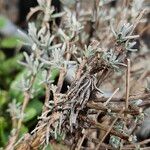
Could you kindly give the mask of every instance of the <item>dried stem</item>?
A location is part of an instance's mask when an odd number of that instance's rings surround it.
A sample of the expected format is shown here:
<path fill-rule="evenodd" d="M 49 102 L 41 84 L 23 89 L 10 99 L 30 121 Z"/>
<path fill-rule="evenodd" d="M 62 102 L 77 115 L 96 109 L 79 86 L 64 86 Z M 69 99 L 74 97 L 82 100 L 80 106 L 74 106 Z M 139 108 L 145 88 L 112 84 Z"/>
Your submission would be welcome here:
<path fill-rule="evenodd" d="M 18 134 L 19 133 L 22 123 L 23 119 L 23 115 L 26 107 L 30 99 L 30 94 L 27 92 L 24 93 L 24 98 L 22 107 L 21 114 L 22 117 L 19 119 L 17 129 Z"/>
<path fill-rule="evenodd" d="M 35 77 L 37 76 L 32 76 L 30 81 L 30 85 L 31 85 L 29 89 L 27 90 L 29 91 L 25 91 L 24 94 L 24 98 L 22 107 L 21 112 L 21 119 L 20 117 L 17 124 L 17 128 L 15 134 L 10 137 L 9 142 L 6 148 L 6 150 L 10 150 L 10 147 L 12 149 L 13 148 L 15 143 L 16 143 L 17 138 L 18 138 L 22 123 L 23 119 L 24 112 L 29 102 L 30 98 L 30 90 L 32 87 L 35 80 Z"/>
<path fill-rule="evenodd" d="M 25 96 L 24 99 L 22 108 L 21 113 L 21 117 L 18 121 L 16 132 L 16 133 L 9 138 L 9 140 L 8 144 L 6 148 L 6 150 L 10 150 L 13 149 L 14 145 L 15 144 L 17 139 L 19 135 L 20 129 L 22 124 L 24 111 L 29 101 L 30 97 L 28 93 L 26 91 L 24 95 Z"/>
<path fill-rule="evenodd" d="M 143 100 L 149 99 L 150 93 L 146 93 L 143 95 L 139 95 L 131 96 L 129 97 L 129 101 L 132 100 L 142 99 Z M 106 102 L 107 100 L 107 98 L 103 97 L 101 98 L 90 99 L 92 100 L 90 101 L 99 102 Z M 112 98 L 111 101 L 114 102 L 125 102 L 125 98 L 124 97 L 122 98 Z"/>
<path fill-rule="evenodd" d="M 117 88 L 114 92 L 109 98 L 106 102 L 105 101 L 103 105 L 106 106 L 110 101 L 114 95 L 118 92 L 119 88 Z M 98 113 L 97 118 L 101 112 L 101 109 Z"/>
<path fill-rule="evenodd" d="M 98 150 L 105 139 L 112 129 L 114 125 L 118 119 L 125 109 L 123 108 L 119 113 L 118 115 L 112 123 L 108 129 L 106 133 L 103 137 L 99 143 L 96 148 L 96 150 Z"/>
<path fill-rule="evenodd" d="M 143 10 L 142 10 L 137 18 L 136 18 L 134 26 L 132 30 L 132 32 L 130 32 L 130 36 L 131 35 L 137 26 L 141 19 L 144 15 L 146 11 L 146 9 L 145 9 Z"/>
<path fill-rule="evenodd" d="M 86 117 L 82 117 L 82 116 L 79 118 L 84 119 L 82 120 L 92 125 L 97 128 L 98 128 L 107 132 L 108 128 L 107 126 L 104 126 L 99 123 L 97 123 L 93 120 L 88 118 L 88 120 Z M 126 135 L 116 131 L 112 129 L 110 132 L 112 134 L 116 136 L 120 137 L 120 138 L 128 141 L 128 138 L 130 138 Z"/>
<path fill-rule="evenodd" d="M 105 112 L 110 111 L 114 113 L 116 113 L 120 112 L 121 109 L 123 109 L 123 107 L 117 108 L 104 106 L 103 104 L 91 103 L 87 103 L 87 107 L 91 108 L 92 109 L 103 111 Z M 137 109 L 130 110 L 128 109 L 123 112 L 126 114 L 131 114 L 134 115 L 132 114 L 137 115 L 141 113 L 141 109 L 140 111 L 137 107 Z"/>
<path fill-rule="evenodd" d="M 124 145 L 124 148 L 136 148 L 139 144 L 141 146 L 142 145 L 150 143 L 150 139 L 146 139 L 146 140 L 140 142 L 127 145 Z"/>
<path fill-rule="evenodd" d="M 30 98 L 30 91 L 32 87 L 36 77 L 36 75 L 34 75 L 31 77 L 30 84 L 31 86 L 30 87 L 27 92 L 26 90 L 24 93 L 24 98 L 22 107 L 21 114 L 23 116 L 25 110 L 29 102 Z M 22 123 L 23 119 L 23 117 L 21 117 L 18 122 L 18 126 L 17 129 L 18 131 L 17 132 L 19 133 Z"/>
<path fill-rule="evenodd" d="M 109 98 L 105 103 L 104 101 L 104 106 L 106 106 L 110 101 L 113 97 L 119 90 L 119 88 L 117 88 Z"/>
<path fill-rule="evenodd" d="M 86 137 L 88 133 L 88 130 L 85 130 L 81 139 L 79 142 L 79 144 L 76 150 L 80 150 L 83 142 Z"/>
<path fill-rule="evenodd" d="M 80 65 L 77 71 L 75 79 L 78 80 L 79 80 L 82 74 L 83 70 L 84 67 L 87 62 L 87 59 L 84 57 L 81 64 Z"/>
<path fill-rule="evenodd" d="M 12 127 L 15 128 L 17 127 L 17 119 L 14 117 L 12 117 Z"/>
<path fill-rule="evenodd" d="M 126 79 L 126 101 L 125 108 L 128 109 L 129 101 L 129 97 L 130 83 L 130 59 L 127 59 L 127 66 Z"/>

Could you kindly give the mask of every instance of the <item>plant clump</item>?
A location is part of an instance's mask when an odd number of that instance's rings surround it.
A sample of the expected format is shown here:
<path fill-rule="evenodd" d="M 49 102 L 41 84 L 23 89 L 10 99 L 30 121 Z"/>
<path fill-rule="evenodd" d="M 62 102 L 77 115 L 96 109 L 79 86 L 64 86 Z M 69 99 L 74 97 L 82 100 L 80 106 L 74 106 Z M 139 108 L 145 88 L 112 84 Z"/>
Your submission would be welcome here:
<path fill-rule="evenodd" d="M 28 40 L 24 44 L 30 48 L 30 52 L 24 52 L 24 60 L 18 62 L 26 68 L 26 72 L 19 83 L 20 88 L 23 94 L 23 100 L 22 105 L 14 103 L 9 104 L 8 111 L 12 118 L 16 118 L 15 126 L 11 135 L 6 149 L 14 148 L 18 150 L 25 149 L 47 149 L 51 147 L 54 149 L 110 149 L 136 149 L 146 147 L 149 139 L 144 141 L 140 142 L 138 138 L 138 129 L 142 123 L 145 117 L 143 110 L 147 107 L 150 93 L 146 85 L 143 90 L 136 88 L 140 83 L 144 82 L 149 74 L 148 68 L 143 68 L 145 64 L 141 67 L 136 66 L 140 57 L 146 54 L 149 56 L 148 50 L 143 50 L 145 45 L 140 37 L 138 30 L 139 26 L 148 23 L 146 16 L 148 10 L 144 3 L 138 4 L 137 0 L 130 1 L 94 0 L 83 0 L 79 1 L 71 0 L 61 0 L 62 5 L 61 12 L 58 12 L 52 4 L 52 0 L 37 0 L 39 6 L 33 7 L 27 17 L 29 22 L 28 27 Z M 39 90 L 35 88 L 34 83 L 36 83 L 43 88 L 44 96 L 44 100 L 41 114 L 38 118 L 37 124 L 31 132 L 25 134 L 20 138 L 20 130 L 26 116 L 25 111 L 28 104 L 37 94 Z M 54 69 L 58 69 L 58 82 L 54 81 L 51 77 Z M 68 80 L 68 75 L 72 79 L 67 82 L 67 86 L 64 90 L 63 84 Z M 36 81 L 40 73 L 42 77 L 40 81 Z M 140 39 L 140 46 L 136 43 Z M 144 62 L 149 59 L 145 57 Z"/>

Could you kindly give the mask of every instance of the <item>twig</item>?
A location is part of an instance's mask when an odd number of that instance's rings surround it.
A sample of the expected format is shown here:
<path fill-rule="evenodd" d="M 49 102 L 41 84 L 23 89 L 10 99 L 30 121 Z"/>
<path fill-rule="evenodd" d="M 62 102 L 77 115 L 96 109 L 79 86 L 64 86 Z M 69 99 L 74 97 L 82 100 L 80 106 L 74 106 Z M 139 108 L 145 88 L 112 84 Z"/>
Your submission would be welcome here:
<path fill-rule="evenodd" d="M 150 97 L 150 93 L 146 93 L 143 95 L 139 95 L 131 96 L 129 97 L 129 101 L 132 100 L 143 99 L 141 100 L 148 99 Z M 90 99 L 92 100 L 90 101 L 99 102 L 103 102 L 107 101 L 107 98 L 103 97 L 101 98 Z M 111 101 L 114 102 L 124 102 L 125 100 L 125 98 L 112 98 Z"/>
<path fill-rule="evenodd" d="M 101 140 L 97 146 L 96 149 L 97 150 L 101 147 L 100 146 L 103 142 L 112 129 L 114 125 L 118 119 L 125 109 L 123 108 L 119 113 L 118 115 L 110 126 L 106 133 Z"/>
<path fill-rule="evenodd" d="M 135 20 L 134 22 L 135 22 L 131 32 L 130 32 L 129 36 L 132 35 L 132 34 L 140 21 L 140 20 L 144 15 L 146 11 L 146 7 L 145 9 L 141 11 L 139 15 Z"/>
<path fill-rule="evenodd" d="M 97 128 L 98 128 L 107 132 L 108 128 L 107 126 L 104 126 L 99 123 L 98 123 L 93 120 L 86 117 L 80 116 L 81 119 L 86 122 L 96 127 Z M 120 138 L 128 141 L 129 136 L 116 131 L 113 129 L 109 132 L 112 134 L 116 136 L 120 137 Z"/>
<path fill-rule="evenodd" d="M 82 62 L 79 67 L 77 71 L 75 79 L 78 80 L 80 79 L 82 72 L 84 67 L 87 62 L 87 59 L 84 57 Z"/>
<path fill-rule="evenodd" d="M 21 118 L 19 118 L 17 125 L 16 133 L 10 137 L 9 142 L 6 148 L 6 150 L 10 150 L 10 148 L 13 149 L 14 145 L 16 142 L 17 138 L 18 138 L 22 123 L 23 119 L 23 115 L 27 105 L 28 105 L 28 103 L 30 99 L 30 91 L 32 87 L 36 77 L 36 75 L 34 76 L 32 76 L 30 81 L 30 85 L 31 85 L 29 89 L 27 90 L 29 91 L 25 91 L 24 94 L 24 98 L 22 107 L 21 112 Z"/>
<path fill-rule="evenodd" d="M 14 117 L 12 117 L 12 127 L 15 128 L 17 127 L 17 119 Z"/>
<path fill-rule="evenodd" d="M 104 149 L 107 150 L 105 149 L 111 150 L 115 150 L 117 149 L 111 146 L 106 144 L 107 143 L 102 143 L 101 146 L 106 148 Z M 90 137 L 86 137 L 94 143 L 97 144 L 99 143 L 99 139 L 95 139 Z"/>
<path fill-rule="evenodd" d="M 22 117 L 20 118 L 18 122 L 17 129 L 18 135 L 22 124 L 23 119 L 23 115 L 26 107 L 29 101 L 30 97 L 30 95 L 28 91 L 27 90 L 24 94 L 24 98 L 21 112 Z"/>
<path fill-rule="evenodd" d="M 26 91 L 25 90 L 23 103 L 21 113 L 23 115 L 24 112 L 29 102 L 30 98 L 30 91 L 32 87 L 36 77 L 36 75 L 33 75 L 31 78 L 30 85 L 31 85 L 29 89 L 27 90 L 29 91 Z M 20 129 L 22 124 L 23 118 L 20 118 L 18 122 L 18 126 L 17 128 L 18 132 L 17 130 L 18 133 Z"/>
<path fill-rule="evenodd" d="M 106 102 L 105 101 L 103 105 L 106 106 L 110 101 L 114 95 L 118 92 L 119 88 L 117 88 L 112 95 L 108 98 Z M 100 114 L 101 112 L 101 110 L 97 113 L 97 118 Z"/>
<path fill-rule="evenodd" d="M 150 143 L 150 139 L 146 139 L 146 140 L 140 142 L 127 145 L 124 145 L 124 148 L 134 148 L 139 145 L 142 145 Z"/>
<path fill-rule="evenodd" d="M 103 111 L 105 112 L 110 111 L 115 113 L 119 113 L 122 108 L 123 110 L 123 107 L 117 108 L 104 106 L 103 104 L 89 103 L 88 102 L 86 106 L 92 109 Z M 140 111 L 137 107 L 137 109 L 130 110 L 128 109 L 123 112 L 126 114 L 131 114 L 134 115 L 132 114 L 137 115 L 141 113 L 141 108 Z"/>
<path fill-rule="evenodd" d="M 6 145 L 6 150 L 10 150 L 14 148 L 14 144 L 15 144 L 17 139 L 19 135 L 20 129 L 22 124 L 23 118 L 22 117 L 25 109 L 29 101 L 30 97 L 28 93 L 26 91 L 25 94 L 23 95 L 25 95 L 22 108 L 21 113 L 22 116 L 21 117 L 18 122 L 17 126 L 16 133 L 9 138 L 9 141 L 7 147 Z"/>
<path fill-rule="evenodd" d="M 61 92 L 62 87 L 64 80 L 64 76 L 65 78 L 66 70 L 64 66 L 60 71 L 59 77 L 57 85 L 57 89 L 56 92 L 59 93 Z"/>
<path fill-rule="evenodd" d="M 127 64 L 126 77 L 126 94 L 125 105 L 125 109 L 128 110 L 129 104 L 129 98 L 130 84 L 130 59 L 127 59 Z M 123 141 L 121 138 L 121 142 L 119 150 L 121 150 L 122 149 Z M 126 122 L 124 122 L 123 125 L 123 131 L 124 131 L 126 126 Z M 127 114 L 124 114 L 125 119 L 127 116 Z"/>
<path fill-rule="evenodd" d="M 105 103 L 104 101 L 104 106 L 106 106 L 110 101 L 113 97 L 119 90 L 119 89 L 118 87 L 108 99 Z"/>
<path fill-rule="evenodd" d="M 80 150 L 83 142 L 88 133 L 88 132 L 89 131 L 85 130 L 81 139 L 79 142 L 79 144 L 76 150 Z"/>
<path fill-rule="evenodd" d="M 128 109 L 129 101 L 129 97 L 130 83 L 130 59 L 127 59 L 127 66 L 126 79 L 126 101 L 125 108 Z"/>

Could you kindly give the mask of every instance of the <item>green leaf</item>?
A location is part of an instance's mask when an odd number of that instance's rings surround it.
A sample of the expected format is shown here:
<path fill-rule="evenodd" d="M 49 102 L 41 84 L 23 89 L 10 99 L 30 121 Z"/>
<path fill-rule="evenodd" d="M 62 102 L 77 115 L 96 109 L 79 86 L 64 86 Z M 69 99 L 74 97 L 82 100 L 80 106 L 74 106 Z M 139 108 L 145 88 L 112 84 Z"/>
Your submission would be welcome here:
<path fill-rule="evenodd" d="M 20 92 L 22 91 L 18 88 L 18 85 L 22 78 L 22 76 L 26 74 L 27 72 L 27 70 L 23 70 L 23 71 L 19 73 L 11 84 L 10 87 L 9 92 L 10 96 L 12 99 L 16 99 L 18 103 L 19 102 L 23 102 L 23 96 L 24 98 L 23 93 L 24 92 Z"/>
<path fill-rule="evenodd" d="M 23 92 L 20 90 L 23 90 L 19 88 L 19 84 L 21 84 L 22 77 L 25 77 L 27 75 L 28 71 L 27 69 L 24 69 L 22 72 L 17 75 L 15 79 L 12 83 L 10 87 L 9 94 L 10 92 L 10 97 L 17 99 L 18 102 L 23 102 Z M 34 97 L 43 95 L 44 93 L 43 94 L 44 90 L 43 88 L 40 84 L 39 86 L 40 74 L 38 73 L 34 83 L 33 87 L 36 91 L 37 90 L 39 91 L 35 93 L 34 96 Z"/>
<path fill-rule="evenodd" d="M 6 24 L 6 19 L 4 17 L 0 16 L 0 29 L 4 27 Z"/>
<path fill-rule="evenodd" d="M 24 125 L 22 124 L 20 132 L 20 135 L 18 136 L 22 137 L 25 133 L 28 133 L 28 128 Z"/>
<path fill-rule="evenodd" d="M 59 69 L 57 68 L 52 68 L 51 76 L 51 80 L 55 80 L 56 78 L 59 74 Z"/>
<path fill-rule="evenodd" d="M 23 76 L 25 76 L 27 73 L 27 69 L 24 69 L 16 78 L 12 83 L 10 87 L 10 97 L 17 99 L 18 102 L 22 102 L 23 98 L 23 94 L 19 88 L 18 89 L 18 84 L 19 84 Z M 38 90 L 39 91 L 35 93 L 34 96 L 34 97 L 43 96 L 44 94 L 44 87 L 38 83 L 41 82 L 42 74 L 42 72 L 39 72 L 37 75 L 37 76 L 34 83 L 33 88 L 36 90 L 34 91 Z M 59 70 L 55 68 L 53 70 L 52 68 L 51 79 L 51 80 L 55 80 L 59 73 Z"/>
<path fill-rule="evenodd" d="M 25 111 L 25 115 L 24 122 L 30 121 L 31 120 L 41 113 L 42 109 L 43 103 L 41 102 L 37 99 L 33 99 L 33 101 L 32 99 Z"/>
<path fill-rule="evenodd" d="M 3 48 L 14 48 L 18 46 L 19 42 L 18 43 L 18 38 L 16 37 L 8 37 L 3 39 L 2 39 L 0 43 L 0 47 Z"/>
<path fill-rule="evenodd" d="M 21 60 L 22 58 L 22 54 L 18 54 L 20 55 L 17 55 L 14 57 L 8 59 L 2 62 L 0 66 L 0 75 L 11 75 L 9 74 L 16 70 L 21 69 L 21 67 L 18 63 L 17 61 Z"/>
<path fill-rule="evenodd" d="M 3 51 L 0 50 L 0 61 L 4 61 L 6 57 Z"/>
<path fill-rule="evenodd" d="M 44 149 L 47 150 L 53 150 L 52 146 L 50 145 L 52 144 L 48 144 L 46 148 Z"/>
<path fill-rule="evenodd" d="M 24 121 L 26 122 L 33 119 L 37 114 L 36 110 L 37 109 L 28 107 L 25 112 L 25 117 Z"/>
<path fill-rule="evenodd" d="M 5 145 L 7 141 L 7 137 L 4 131 L 6 127 L 6 121 L 4 117 L 0 117 L 0 137 L 1 141 L 0 139 L 0 144 Z"/>
<path fill-rule="evenodd" d="M 1 90 L 0 93 L 0 108 L 2 108 L 2 106 L 8 102 L 8 92 L 4 91 Z"/>

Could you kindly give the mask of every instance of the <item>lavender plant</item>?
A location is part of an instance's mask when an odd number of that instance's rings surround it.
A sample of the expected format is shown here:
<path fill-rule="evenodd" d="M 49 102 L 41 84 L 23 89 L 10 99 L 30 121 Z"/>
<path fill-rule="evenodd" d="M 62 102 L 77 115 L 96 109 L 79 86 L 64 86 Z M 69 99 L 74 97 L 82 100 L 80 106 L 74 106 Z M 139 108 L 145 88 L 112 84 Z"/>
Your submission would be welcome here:
<path fill-rule="evenodd" d="M 39 84 L 45 86 L 45 96 L 42 113 L 40 117 L 38 117 L 38 123 L 27 140 L 25 137 L 15 144 L 18 138 L 23 119 L 23 118 L 18 119 L 16 132 L 10 139 L 7 149 L 11 146 L 17 149 L 32 149 L 45 148 L 53 139 L 56 143 L 61 136 L 61 141 L 74 149 L 80 149 L 83 145 L 84 138 L 87 138 L 89 144 L 91 139 L 82 134 L 83 129 L 95 132 L 94 129 L 104 133 L 102 137 L 95 139 L 99 136 L 90 136 L 92 139 L 94 147 L 98 149 L 102 146 L 106 148 L 111 145 L 113 149 L 124 144 L 128 145 L 135 141 L 129 140 L 130 134 L 125 130 L 120 122 L 127 128 L 131 126 L 129 123 L 125 124 L 125 118 L 130 120 L 141 113 L 136 106 L 125 109 L 121 105 L 121 109 L 114 108 L 110 106 L 106 106 L 106 103 L 98 102 L 95 107 L 95 101 L 92 99 L 104 98 L 105 92 L 100 88 L 105 84 L 104 80 L 108 78 L 113 78 L 109 75 L 115 75 L 115 71 L 125 70 L 127 68 L 126 61 L 128 51 L 134 51 L 133 46 L 136 44 L 134 40 L 140 36 L 133 34 L 136 25 L 130 25 L 127 18 L 122 21 L 115 20 L 119 24 L 112 25 L 110 18 L 117 15 L 117 13 L 109 13 L 108 9 L 105 14 L 101 14 L 101 7 L 103 8 L 112 1 L 98 1 L 98 5 L 93 5 L 93 14 L 92 18 L 86 20 L 80 18 L 78 12 L 70 6 L 80 2 L 71 1 L 69 4 L 62 0 L 62 3 L 66 5 L 63 8 L 63 12 L 55 13 L 55 8 L 51 4 L 51 0 L 38 0 L 38 6 L 32 9 L 28 16 L 28 20 L 37 12 L 37 20 L 30 22 L 28 26 L 28 38 L 30 39 L 28 43 L 26 43 L 31 49 L 31 54 L 24 53 L 25 60 L 19 63 L 24 66 L 28 72 L 22 81 L 23 85 L 24 98 L 21 111 L 21 114 L 23 114 L 29 102 L 34 95 L 34 90 L 33 85 L 36 80 L 38 72 L 42 72 L 42 79 Z M 68 85 L 67 92 L 62 93 L 62 89 L 69 67 L 74 65 L 77 67 L 74 71 L 75 75 L 72 81 Z M 51 78 L 53 68 L 57 68 L 59 71 L 58 81 L 55 85 Z M 82 37 L 86 32 L 86 25 L 87 20 L 92 22 L 91 35 L 85 36 L 86 40 Z M 107 119 L 101 123 L 95 116 L 101 116 L 103 111 L 107 117 L 112 119 Z M 108 135 L 113 134 L 110 138 L 109 143 L 105 143 L 105 139 Z M 56 23 L 55 19 L 61 17 L 60 25 Z M 85 41 L 89 38 L 90 43 L 86 45 Z M 116 118 L 112 125 L 110 120 L 114 119 L 114 115 Z M 126 8 L 131 12 L 133 12 L 133 8 Z M 103 125 L 107 121 L 107 127 Z M 126 114 L 131 115 L 128 119 Z M 123 134 L 119 129 L 124 130 Z M 130 98 L 128 95 L 126 101 Z M 82 16 L 86 16 L 86 12 Z M 112 127 L 116 123 L 115 128 Z M 96 4 L 97 0 L 93 2 Z M 110 96 L 109 102 L 112 98 Z M 105 19 L 106 16 L 109 19 Z M 103 22 L 101 24 L 101 18 Z M 114 28 L 118 26 L 116 30 Z M 123 139 L 124 143 L 121 143 Z M 106 41 L 101 40 L 106 39 Z"/>

